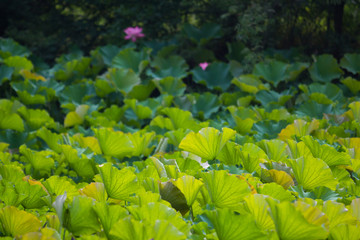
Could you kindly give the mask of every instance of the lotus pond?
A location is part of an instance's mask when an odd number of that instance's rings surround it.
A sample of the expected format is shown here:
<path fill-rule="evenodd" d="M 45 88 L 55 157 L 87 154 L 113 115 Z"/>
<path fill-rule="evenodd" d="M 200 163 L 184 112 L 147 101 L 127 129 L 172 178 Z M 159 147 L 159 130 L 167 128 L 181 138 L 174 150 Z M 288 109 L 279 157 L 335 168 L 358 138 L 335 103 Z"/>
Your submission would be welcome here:
<path fill-rule="evenodd" d="M 267 59 L 255 65 L 251 73 L 244 73 L 235 58 L 237 51 L 229 47 L 229 61 L 201 63 L 191 66 L 177 53 L 175 46 L 154 47 L 139 47 L 134 43 L 121 47 L 110 45 L 96 48 L 87 55 L 75 51 L 56 59 L 56 64 L 49 66 L 39 61 L 24 47 L 9 39 L 0 39 L 0 234 L 2 239 L 108 239 L 145 240 L 218 239 L 222 240 L 253 239 L 359 239 L 360 235 L 360 54 L 345 54 L 340 61 L 327 54 L 315 56 L 312 61 L 284 61 L 278 58 Z"/>

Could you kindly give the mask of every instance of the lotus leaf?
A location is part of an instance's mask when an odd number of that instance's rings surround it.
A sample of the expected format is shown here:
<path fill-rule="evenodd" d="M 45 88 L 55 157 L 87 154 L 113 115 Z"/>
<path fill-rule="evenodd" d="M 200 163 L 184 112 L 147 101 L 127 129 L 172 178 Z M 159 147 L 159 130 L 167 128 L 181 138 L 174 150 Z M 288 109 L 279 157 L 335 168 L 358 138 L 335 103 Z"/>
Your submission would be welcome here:
<path fill-rule="evenodd" d="M 151 66 L 156 69 L 155 71 L 151 70 L 147 71 L 147 74 L 152 77 L 156 79 L 162 79 L 168 77 L 172 77 L 181 79 L 187 76 L 188 65 L 187 65 L 185 60 L 181 57 L 176 55 L 173 55 L 169 57 L 164 57 L 158 56 L 151 62 Z"/>
<path fill-rule="evenodd" d="M 360 63 L 359 65 L 360 59 L 360 54 L 359 54 L 353 53 L 355 54 L 345 54 L 341 60 L 340 62 L 340 66 L 344 68 L 350 72 L 354 74 L 360 73 Z"/>
<path fill-rule="evenodd" d="M 288 71 L 289 65 L 283 62 L 277 61 L 278 60 L 273 60 L 269 62 L 263 62 L 259 63 L 254 66 L 253 74 L 262 78 L 269 82 L 276 87 L 280 82 L 285 81 L 290 78 Z"/>
<path fill-rule="evenodd" d="M 127 48 L 123 50 L 121 50 L 114 58 L 113 56 L 111 67 L 117 68 L 132 69 L 133 71 L 139 75 L 146 67 L 149 63 L 149 56 L 151 49 L 142 49 L 142 51 L 138 52 L 131 48 Z"/>
<path fill-rule="evenodd" d="M 325 82 L 323 83 L 329 82 L 340 77 L 343 72 L 339 67 L 337 62 L 335 58 L 332 56 L 328 54 L 324 54 L 316 57 L 314 62 L 309 69 L 309 72 L 312 79 L 316 82 Z"/>
<path fill-rule="evenodd" d="M 226 91 L 230 86 L 232 78 L 230 71 L 230 65 L 223 63 L 219 62 L 215 62 L 210 65 L 205 69 L 207 70 L 203 70 L 199 67 L 195 68 L 192 72 L 193 76 L 193 80 L 197 83 L 201 83 L 205 84 L 207 88 L 212 89 L 219 89 L 223 91 Z"/>
<path fill-rule="evenodd" d="M 231 129 L 227 128 L 222 128 L 223 132 L 222 133 L 218 130 L 214 128 L 209 127 L 201 129 L 198 133 L 191 132 L 180 142 L 179 148 L 189 152 L 197 155 L 205 160 L 212 160 L 216 158 L 219 154 L 221 150 L 230 139 L 235 136 L 235 131 Z"/>
<path fill-rule="evenodd" d="M 186 34 L 189 38 L 193 40 L 197 43 L 204 43 L 211 39 L 220 37 L 222 35 L 221 30 L 221 26 L 217 24 L 213 23 L 209 23 L 204 25 L 200 27 L 202 28 L 198 28 L 190 24 L 184 24 L 183 29 Z"/>
<path fill-rule="evenodd" d="M 360 81 L 357 80 L 351 77 L 347 77 L 347 78 L 341 80 L 341 84 L 342 82 L 355 96 L 360 90 Z M 1 73 L 1 69 L 0 71 Z M 0 78 L 1 80 L 1 76 Z"/>
<path fill-rule="evenodd" d="M 140 79 L 132 69 L 120 69 L 112 68 L 110 69 L 109 69 L 106 75 L 106 79 L 108 79 L 118 91 L 122 92 L 125 95 L 131 91 L 133 87 L 140 84 L 141 80 Z"/>
<path fill-rule="evenodd" d="M 31 61 L 26 58 L 27 57 L 15 56 L 11 56 L 2 61 L 9 67 L 13 67 L 14 69 L 14 74 L 19 74 L 21 69 L 22 70 L 24 69 L 27 70 L 32 70 L 34 67 Z"/>

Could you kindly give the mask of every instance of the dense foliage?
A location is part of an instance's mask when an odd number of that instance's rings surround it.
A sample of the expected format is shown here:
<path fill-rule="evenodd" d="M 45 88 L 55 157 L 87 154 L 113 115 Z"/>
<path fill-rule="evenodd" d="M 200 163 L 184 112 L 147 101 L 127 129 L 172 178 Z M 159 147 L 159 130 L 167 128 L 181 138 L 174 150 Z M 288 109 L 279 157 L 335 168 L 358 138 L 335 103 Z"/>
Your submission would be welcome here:
<path fill-rule="evenodd" d="M 316 55 L 313 60 L 289 55 L 281 51 L 269 53 L 268 57 L 246 72 L 240 63 L 249 52 L 249 48 L 237 43 L 228 43 L 227 61 L 215 62 L 203 44 L 217 37 L 220 27 L 210 24 L 199 30 L 188 24 L 186 32 L 188 41 L 198 44 L 196 49 L 205 55 L 192 54 L 191 64 L 178 54 L 180 46 L 170 44 L 140 46 L 133 42 L 121 47 L 110 45 L 98 47 L 85 56 L 79 51 L 60 56 L 52 67 L 36 61 L 28 49 L 9 39 L 0 39 L 0 230 L 2 238 L 35 239 L 180 239 L 357 239 L 360 235 L 360 105 L 360 54 L 346 53 L 339 62 L 330 54 Z M 140 38 L 139 28 L 128 32 Z"/>

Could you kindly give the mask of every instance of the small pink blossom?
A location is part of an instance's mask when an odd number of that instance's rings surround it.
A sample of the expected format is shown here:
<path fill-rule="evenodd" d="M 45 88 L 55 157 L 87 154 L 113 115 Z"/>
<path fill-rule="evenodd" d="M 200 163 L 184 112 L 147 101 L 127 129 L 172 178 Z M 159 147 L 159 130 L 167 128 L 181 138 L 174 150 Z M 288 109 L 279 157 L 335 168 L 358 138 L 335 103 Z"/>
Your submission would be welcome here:
<path fill-rule="evenodd" d="M 201 63 L 198 65 L 204 70 L 208 67 L 209 63 L 205 62 Z"/>
<path fill-rule="evenodd" d="M 142 28 L 141 28 L 137 26 L 135 27 L 129 27 L 124 30 L 124 31 L 126 34 L 125 38 L 126 40 L 131 39 L 132 42 L 134 42 L 138 39 L 136 38 L 141 38 L 145 36 L 142 32 Z"/>

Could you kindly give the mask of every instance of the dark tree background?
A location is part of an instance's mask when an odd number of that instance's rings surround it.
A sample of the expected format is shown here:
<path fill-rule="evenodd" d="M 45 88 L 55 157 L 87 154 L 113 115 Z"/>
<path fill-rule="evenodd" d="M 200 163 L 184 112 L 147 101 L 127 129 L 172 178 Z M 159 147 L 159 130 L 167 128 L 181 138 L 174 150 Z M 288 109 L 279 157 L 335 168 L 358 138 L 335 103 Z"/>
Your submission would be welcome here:
<path fill-rule="evenodd" d="M 354 52 L 360 50 L 360 0 L 255 0 L 251 1 L 245 0 L 146 0 L 91 0 L 0 0 L 0 37 L 11 38 L 26 46 L 38 56 L 42 57 L 47 62 L 75 47 L 87 52 L 99 45 L 111 44 L 120 45 L 125 43 L 123 30 L 127 27 L 137 25 L 143 27 L 148 40 L 170 39 L 180 32 L 183 24 L 189 22 L 198 26 L 208 22 L 213 22 L 221 24 L 223 31 L 222 42 L 241 41 L 253 51 L 262 51 L 269 48 L 284 49 L 295 47 L 300 49 L 307 54 L 328 52 L 338 57 L 345 52 Z M 213 51 L 223 51 L 219 48 Z"/>

